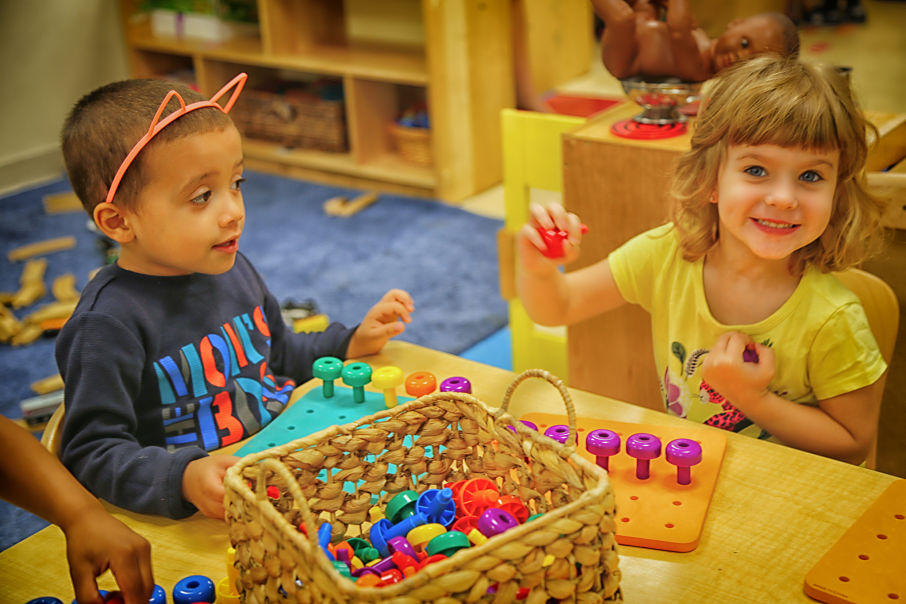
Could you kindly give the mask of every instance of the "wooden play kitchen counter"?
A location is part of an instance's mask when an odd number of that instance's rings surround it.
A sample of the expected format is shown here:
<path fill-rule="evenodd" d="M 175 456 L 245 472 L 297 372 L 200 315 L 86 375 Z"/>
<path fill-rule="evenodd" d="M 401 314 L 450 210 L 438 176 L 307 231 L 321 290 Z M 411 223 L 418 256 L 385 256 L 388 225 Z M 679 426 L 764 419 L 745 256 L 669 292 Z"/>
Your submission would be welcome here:
<path fill-rule="evenodd" d="M 732 601 L 809 602 L 802 588 L 806 575 L 876 498 L 895 481 L 894 477 L 750 438 L 726 432 L 726 449 L 699 542 L 693 551 L 682 553 L 622 545 L 619 550 L 623 594 L 628 602 L 727 602 Z M 226 575 L 227 524 L 197 515 L 180 521 L 113 510 L 115 515 L 151 541 L 155 581 L 168 592 L 186 575 L 203 574 L 217 582 Z M 68 602 L 73 596 L 66 567 L 64 535 L 55 527 L 49 527 L 0 554 L 0 601 L 21 602 L 50 594 Z M 462 375 L 472 382 L 474 396 L 496 407 L 515 374 L 400 341 L 391 341 L 382 354 L 362 359 L 375 368 L 395 364 L 407 374 L 417 371 L 431 371 L 439 380 Z M 607 427 L 607 421 L 650 424 L 675 429 L 690 425 L 685 421 L 641 407 L 570 388 L 577 415 L 587 423 L 598 418 L 602 427 Z M 562 401 L 549 384 L 540 381 L 524 384 L 516 393 L 509 409 L 516 418 L 529 413 L 562 413 Z M 109 574 L 102 577 L 101 586 L 110 590 L 114 584 Z M 299 388 L 302 392 L 320 384 L 311 382 Z"/>

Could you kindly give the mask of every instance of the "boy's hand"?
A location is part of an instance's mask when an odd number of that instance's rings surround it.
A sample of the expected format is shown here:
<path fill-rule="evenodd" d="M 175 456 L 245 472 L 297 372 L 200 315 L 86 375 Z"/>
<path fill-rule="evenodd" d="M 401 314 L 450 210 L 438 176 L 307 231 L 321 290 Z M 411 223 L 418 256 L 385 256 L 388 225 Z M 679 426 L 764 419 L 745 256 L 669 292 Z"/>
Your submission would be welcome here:
<path fill-rule="evenodd" d="M 77 520 L 66 527 L 65 531 L 70 573 L 77 602 L 101 602 L 95 578 L 108 569 L 112 571 L 126 604 L 146 604 L 151 596 L 154 586 L 150 557 L 151 549 L 149 542 L 109 514 L 99 503 L 95 508 L 79 514 Z"/>
<path fill-rule="evenodd" d="M 776 368 L 773 348 L 756 343 L 750 336 L 739 332 L 727 332 L 720 337 L 708 353 L 702 366 L 702 375 L 705 381 L 741 411 L 746 414 L 746 409 L 767 394 L 769 385 L 774 376 Z"/>
<path fill-rule="evenodd" d="M 411 314 L 414 310 L 414 305 L 410 294 L 400 289 L 392 289 L 386 293 L 378 303 L 369 310 L 351 338 L 346 355 L 349 359 L 378 353 L 391 338 L 400 334 L 406 329 L 404 323 L 411 323 Z"/>
<path fill-rule="evenodd" d="M 566 264 L 575 260 L 579 255 L 579 245 L 582 234 L 582 225 L 577 215 L 568 212 L 558 203 L 552 203 L 545 207 L 533 202 L 529 205 L 530 220 L 520 231 L 518 235 L 518 248 L 522 269 L 531 272 L 548 269 L 557 264 Z M 562 247 L 563 255 L 558 257 L 547 256 L 547 246 L 542 236 L 539 232 L 539 228 L 543 230 L 551 229 L 566 232 L 568 237 L 562 241 Z"/>
<path fill-rule="evenodd" d="M 223 506 L 224 492 L 223 480 L 227 469 L 238 461 L 237 457 L 225 455 L 210 455 L 192 461 L 187 465 L 183 475 L 182 484 L 183 497 L 198 508 L 206 516 L 222 520 L 225 518 L 225 510 Z"/>

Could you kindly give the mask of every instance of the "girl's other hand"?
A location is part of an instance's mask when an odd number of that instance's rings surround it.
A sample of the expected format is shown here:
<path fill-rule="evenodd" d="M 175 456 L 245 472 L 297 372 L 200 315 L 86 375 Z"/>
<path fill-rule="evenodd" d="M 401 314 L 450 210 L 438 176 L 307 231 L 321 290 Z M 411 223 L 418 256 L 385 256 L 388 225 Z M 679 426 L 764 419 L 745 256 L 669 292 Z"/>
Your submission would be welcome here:
<path fill-rule="evenodd" d="M 768 388 L 776 369 L 773 348 L 755 342 L 749 335 L 734 330 L 720 336 L 706 357 L 702 367 L 702 376 L 706 382 L 745 414 L 746 408 L 768 393 Z"/>

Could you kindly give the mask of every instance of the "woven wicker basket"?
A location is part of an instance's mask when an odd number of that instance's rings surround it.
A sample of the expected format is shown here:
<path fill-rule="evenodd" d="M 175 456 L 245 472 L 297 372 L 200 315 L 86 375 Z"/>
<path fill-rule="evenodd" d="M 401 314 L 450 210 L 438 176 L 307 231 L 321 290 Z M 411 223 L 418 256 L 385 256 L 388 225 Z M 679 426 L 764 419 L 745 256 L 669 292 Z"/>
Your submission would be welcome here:
<path fill-rule="evenodd" d="M 343 426 L 335 426 L 288 444 L 247 456 L 228 470 L 225 480 L 227 516 L 231 541 L 236 550 L 237 588 L 244 602 L 391 602 L 398 603 L 513 602 L 520 587 L 529 588 L 526 603 L 537 604 L 553 600 L 575 602 L 622 602 L 614 529 L 614 499 L 606 472 L 576 454 L 574 446 L 562 445 L 525 427 L 506 411 L 515 386 L 531 376 L 544 378 L 558 388 L 566 406 L 570 428 L 575 435 L 575 412 L 567 390 L 558 379 L 541 370 L 531 370 L 517 377 L 507 391 L 500 409 L 495 412 L 471 395 L 449 392 L 435 393 Z M 319 521 L 332 522 L 333 541 L 368 533 L 368 512 L 376 496 L 381 509 L 396 492 L 411 489 L 421 492 L 447 482 L 483 476 L 496 482 L 501 493 L 515 495 L 541 516 L 429 566 L 393 586 L 363 588 L 338 574 L 316 542 Z M 266 494 L 268 486 L 277 486 L 282 496 L 271 501 Z M 353 493 L 343 489 L 347 484 L 358 485 Z M 304 523 L 308 537 L 296 528 Z"/>
<path fill-rule="evenodd" d="M 433 158 L 431 150 L 430 128 L 409 127 L 393 122 L 389 124 L 389 131 L 397 152 L 405 161 L 422 166 L 432 166 Z"/>
<path fill-rule="evenodd" d="M 287 94 L 251 89 L 244 92 L 231 115 L 241 133 L 248 138 L 262 140 L 293 148 L 313 149 L 331 152 L 346 152 L 348 148 L 345 124 L 343 100 L 326 100 L 310 94 Z"/>

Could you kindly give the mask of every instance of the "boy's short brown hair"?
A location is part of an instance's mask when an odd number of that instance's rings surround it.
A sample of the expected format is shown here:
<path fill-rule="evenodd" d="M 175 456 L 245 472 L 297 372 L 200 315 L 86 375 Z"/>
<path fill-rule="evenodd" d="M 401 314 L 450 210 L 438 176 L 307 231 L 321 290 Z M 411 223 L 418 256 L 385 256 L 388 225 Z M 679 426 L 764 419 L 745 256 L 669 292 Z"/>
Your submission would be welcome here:
<path fill-rule="evenodd" d="M 187 104 L 207 99 L 199 93 L 183 83 L 151 79 L 130 79 L 105 85 L 87 94 L 77 102 L 64 123 L 62 134 L 62 148 L 65 165 L 72 187 L 88 214 L 92 215 L 95 207 L 105 199 L 111 183 L 122 162 L 135 144 L 147 131 L 161 103 L 169 91 L 176 90 Z M 186 114 L 163 129 L 148 145 L 153 146 L 188 135 L 218 130 L 232 124 L 230 117 L 221 111 L 204 109 Z M 125 207 L 133 207 L 140 191 L 144 185 L 142 153 L 140 153 L 125 173 L 116 193 L 115 202 Z M 179 101 L 173 97 L 167 105 L 164 116 L 179 108 Z"/>

